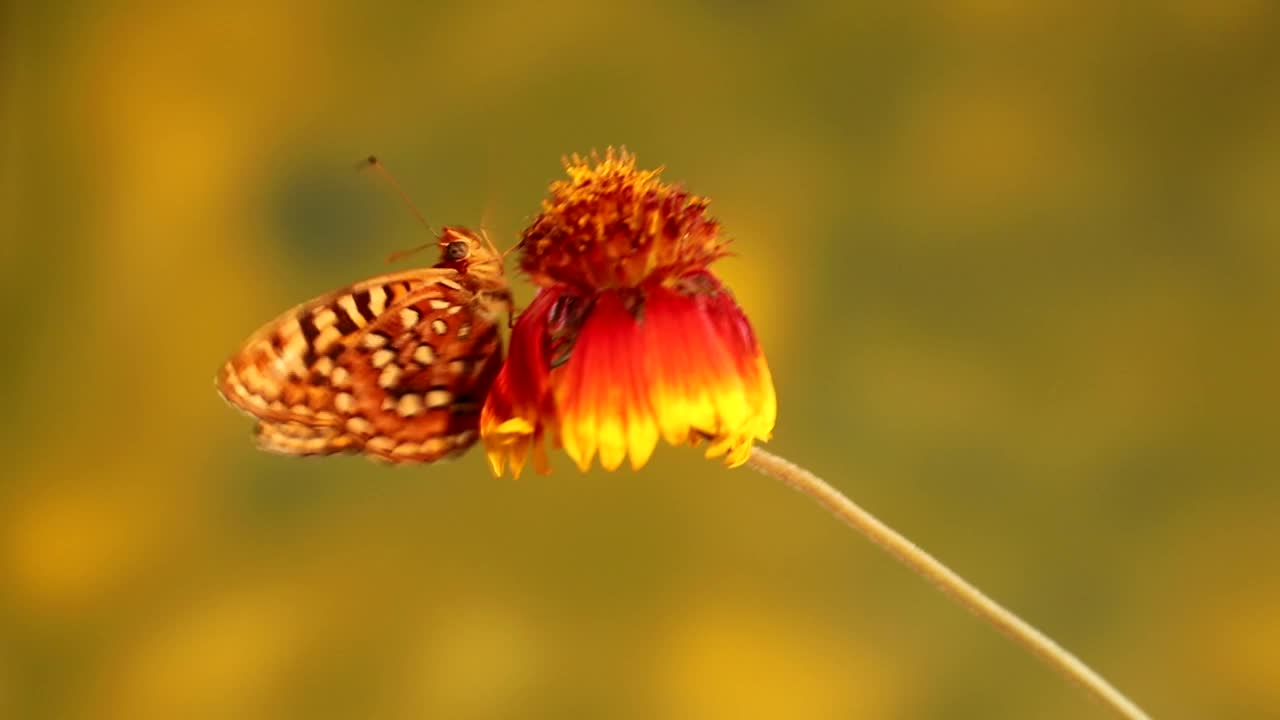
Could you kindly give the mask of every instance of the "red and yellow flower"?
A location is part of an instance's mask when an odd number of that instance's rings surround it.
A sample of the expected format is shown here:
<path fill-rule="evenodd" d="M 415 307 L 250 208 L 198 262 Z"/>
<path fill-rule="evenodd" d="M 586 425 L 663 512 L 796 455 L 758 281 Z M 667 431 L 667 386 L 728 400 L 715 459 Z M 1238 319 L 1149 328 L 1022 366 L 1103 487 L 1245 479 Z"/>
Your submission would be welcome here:
<path fill-rule="evenodd" d="M 776 418 L 776 398 L 768 365 L 749 322 L 727 289 L 706 267 L 727 253 L 716 221 L 705 215 L 708 201 L 659 180 L 660 170 L 638 171 L 632 155 L 610 151 L 602 158 L 570 158 L 565 164 L 570 179 L 553 183 L 540 215 L 522 236 L 520 266 L 541 288 L 513 329 L 508 357 L 487 398 L 481 417 L 481 431 L 491 466 L 500 475 L 508 464 L 517 477 L 532 453 L 537 471 L 548 471 L 545 443 L 548 437 L 585 471 L 597 455 L 605 469 L 614 470 L 629 456 L 633 469 L 646 464 L 660 437 L 672 444 L 707 444 L 707 457 L 723 457 L 731 467 L 745 462 L 754 440 L 768 440 Z"/>

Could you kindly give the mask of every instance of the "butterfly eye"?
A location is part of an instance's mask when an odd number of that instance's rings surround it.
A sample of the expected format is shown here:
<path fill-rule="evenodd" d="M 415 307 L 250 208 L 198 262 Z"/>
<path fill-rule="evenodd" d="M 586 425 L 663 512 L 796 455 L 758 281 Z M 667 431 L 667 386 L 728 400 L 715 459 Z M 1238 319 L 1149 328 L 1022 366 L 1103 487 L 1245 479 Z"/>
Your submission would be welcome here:
<path fill-rule="evenodd" d="M 449 243 L 445 249 L 445 255 L 446 259 L 454 261 L 466 258 L 469 254 L 469 244 L 463 241 L 455 241 Z"/>

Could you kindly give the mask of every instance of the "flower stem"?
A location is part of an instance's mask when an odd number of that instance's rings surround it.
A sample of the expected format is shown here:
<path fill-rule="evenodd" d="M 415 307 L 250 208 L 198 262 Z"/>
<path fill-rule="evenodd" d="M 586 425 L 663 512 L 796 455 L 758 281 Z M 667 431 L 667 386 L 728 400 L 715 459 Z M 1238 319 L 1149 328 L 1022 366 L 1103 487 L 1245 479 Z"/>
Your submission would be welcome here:
<path fill-rule="evenodd" d="M 880 546 L 891 555 L 936 586 L 983 620 L 989 623 L 1068 678 L 1078 683 L 1122 717 L 1132 720 L 1151 720 L 1147 714 L 1096 672 L 1053 640 L 1002 606 L 902 535 L 889 527 L 814 474 L 782 458 L 755 447 L 747 463 L 761 473 L 779 480 L 815 500 L 849 526 Z"/>

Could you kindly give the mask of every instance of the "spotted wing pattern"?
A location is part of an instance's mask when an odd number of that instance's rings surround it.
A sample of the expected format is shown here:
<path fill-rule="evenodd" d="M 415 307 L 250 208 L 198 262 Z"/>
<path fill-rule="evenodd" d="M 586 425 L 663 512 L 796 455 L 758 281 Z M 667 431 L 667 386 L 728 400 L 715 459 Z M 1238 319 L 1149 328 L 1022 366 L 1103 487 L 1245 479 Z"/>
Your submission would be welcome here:
<path fill-rule="evenodd" d="M 262 448 L 288 454 L 312 456 L 354 451 L 392 462 L 427 462 L 460 452 L 477 440 L 480 407 L 501 363 L 501 341 L 493 312 L 481 296 L 458 282 L 466 279 L 455 270 L 432 268 L 374 278 L 294 308 L 262 328 L 224 365 L 218 376 L 218 389 L 229 402 L 257 418 L 256 437 Z"/>

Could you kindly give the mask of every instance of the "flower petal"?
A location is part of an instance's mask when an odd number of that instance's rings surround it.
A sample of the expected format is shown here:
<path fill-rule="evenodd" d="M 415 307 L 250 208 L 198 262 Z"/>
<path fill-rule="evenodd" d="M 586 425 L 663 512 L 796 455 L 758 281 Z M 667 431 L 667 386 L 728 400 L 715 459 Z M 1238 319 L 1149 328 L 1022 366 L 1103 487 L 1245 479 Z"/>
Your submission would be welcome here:
<path fill-rule="evenodd" d="M 730 466 L 744 463 L 753 441 L 769 439 L 776 416 L 776 401 L 769 370 L 747 320 L 730 295 L 710 273 L 698 272 L 683 276 L 672 286 L 606 290 L 587 302 L 569 290 L 544 290 L 520 318 L 512 337 L 510 359 L 494 386 L 482 417 L 482 429 L 493 469 L 500 474 L 506 461 L 518 475 L 529 451 L 544 453 L 541 437 L 548 428 L 582 471 L 598 456 L 604 469 L 615 470 L 628 457 L 633 468 L 641 468 L 651 456 L 660 436 L 673 444 L 698 444 L 707 439 L 707 457 L 723 457 Z"/>
<path fill-rule="evenodd" d="M 549 469 L 542 443 L 545 428 L 554 424 L 554 408 L 548 404 L 548 368 L 546 336 L 549 313 L 564 292 L 559 289 L 541 290 L 528 308 L 522 313 L 513 329 L 508 357 L 490 390 L 481 414 L 480 429 L 490 464 L 495 475 L 500 475 L 509 461 L 514 476 L 519 477 L 531 448 L 535 454 L 535 469 L 544 474 Z"/>
<path fill-rule="evenodd" d="M 554 371 L 551 384 L 560 423 L 560 436 L 565 450 L 584 471 L 589 467 L 593 456 L 598 452 L 602 466 L 609 470 L 616 469 L 629 454 L 635 466 L 644 465 L 656 445 L 657 434 L 645 387 L 644 347 L 640 327 L 624 299 L 639 297 L 613 290 L 600 295 L 576 338 L 569 361 L 563 367 Z"/>
<path fill-rule="evenodd" d="M 726 462 L 734 467 L 743 463 L 753 441 L 769 439 L 776 417 L 776 398 L 769 369 L 746 318 L 731 297 L 709 272 L 685 277 L 698 287 L 696 293 L 662 287 L 650 293 L 646 302 L 645 345 L 661 350 L 650 355 L 649 397 L 664 437 L 673 444 L 709 439 L 708 458 L 727 454 Z"/>

